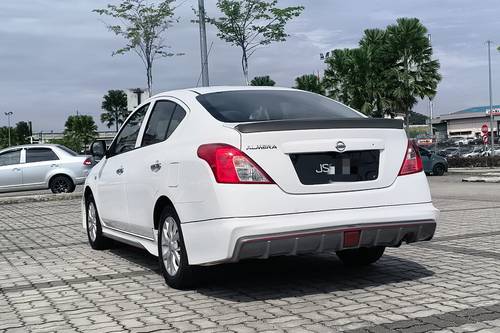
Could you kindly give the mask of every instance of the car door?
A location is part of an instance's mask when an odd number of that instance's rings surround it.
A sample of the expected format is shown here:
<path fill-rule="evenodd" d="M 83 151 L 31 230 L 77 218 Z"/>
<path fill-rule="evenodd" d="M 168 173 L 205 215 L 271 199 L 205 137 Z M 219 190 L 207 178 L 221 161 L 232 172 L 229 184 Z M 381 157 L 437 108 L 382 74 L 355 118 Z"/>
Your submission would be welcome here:
<path fill-rule="evenodd" d="M 429 172 L 432 171 L 432 165 L 431 154 L 428 150 L 421 148 L 419 148 L 419 153 L 420 153 L 423 164 L 424 170 L 425 172 Z"/>
<path fill-rule="evenodd" d="M 172 136 L 181 122 L 187 114 L 184 107 L 172 100 L 161 99 L 156 101 L 150 113 L 140 141 L 140 146 L 135 153 L 135 161 L 129 171 L 127 187 L 127 192 L 129 205 L 130 225 L 132 232 L 150 239 L 154 238 L 153 231 L 153 213 L 156 200 L 159 196 L 160 189 L 167 187 L 173 191 L 177 185 L 176 180 L 179 168 L 179 164 Z"/>
<path fill-rule="evenodd" d="M 10 190 L 17 189 L 22 187 L 22 179 L 21 158 L 22 148 L 17 148 L 0 153 L 0 191 L 5 191 Z"/>
<path fill-rule="evenodd" d="M 98 173 L 97 187 L 98 195 L 98 207 L 101 219 L 105 226 L 125 231 L 129 231 L 128 203 L 127 201 L 126 186 L 129 169 L 136 159 L 135 149 L 140 130 L 149 106 L 149 103 L 136 110 L 126 121 L 108 150 L 102 166 Z"/>
<path fill-rule="evenodd" d="M 50 147 L 42 147 L 30 148 L 32 147 L 26 149 L 26 155 L 25 162 L 22 166 L 23 178 L 23 185 L 27 187 L 38 187 L 45 186 L 48 180 L 47 178 L 52 169 L 59 167 L 59 158 Z"/>

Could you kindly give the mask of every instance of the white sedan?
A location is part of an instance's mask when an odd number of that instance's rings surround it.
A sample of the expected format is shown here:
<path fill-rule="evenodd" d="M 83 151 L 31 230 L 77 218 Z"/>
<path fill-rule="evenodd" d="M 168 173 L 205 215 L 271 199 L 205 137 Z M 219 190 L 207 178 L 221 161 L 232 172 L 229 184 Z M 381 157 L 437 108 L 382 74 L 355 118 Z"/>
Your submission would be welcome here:
<path fill-rule="evenodd" d="M 102 159 L 92 171 L 85 184 L 83 206 L 83 222 L 91 246 L 95 249 L 107 248 L 110 238 L 142 247 L 158 257 L 163 275 L 170 286 L 181 289 L 193 284 L 196 266 L 238 261 L 242 259 L 334 251 L 346 265 L 364 265 L 373 263 L 381 257 L 386 247 L 396 247 L 406 243 L 430 240 L 434 235 L 438 210 L 434 208 L 418 149 L 407 139 L 401 120 L 372 119 L 336 101 L 316 94 L 292 89 L 261 87 L 211 87 L 173 91 L 159 94 L 147 100 L 128 117 L 108 150 L 103 142 L 95 142 L 92 147 L 93 156 Z"/>

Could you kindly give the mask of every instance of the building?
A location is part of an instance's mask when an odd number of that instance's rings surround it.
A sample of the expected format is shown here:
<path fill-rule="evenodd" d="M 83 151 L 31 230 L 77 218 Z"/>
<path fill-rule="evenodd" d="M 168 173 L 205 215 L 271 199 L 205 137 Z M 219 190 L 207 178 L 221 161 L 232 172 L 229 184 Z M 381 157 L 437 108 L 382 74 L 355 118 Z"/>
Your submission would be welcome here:
<path fill-rule="evenodd" d="M 485 123 L 491 131 L 490 124 L 490 115 L 489 106 L 480 106 L 478 107 L 474 107 L 433 118 L 432 122 L 435 134 L 441 137 L 472 137 L 476 138 L 482 136 L 481 128 Z M 500 105 L 495 105 L 493 108 L 494 121 L 493 126 L 493 131 L 496 137 L 497 136 L 498 130 L 498 125 L 500 121 Z"/>
<path fill-rule="evenodd" d="M 31 142 L 37 144 L 37 143 L 44 144 L 50 143 L 54 140 L 59 140 L 64 137 L 64 133 L 60 132 L 54 133 L 56 132 L 40 132 L 38 133 L 34 133 L 31 138 Z M 114 138 L 117 132 L 113 131 L 98 131 L 96 140 L 97 139 L 101 140 L 105 140 L 109 145 Z"/>
<path fill-rule="evenodd" d="M 124 90 L 127 96 L 127 110 L 130 112 L 134 110 L 139 105 L 143 102 L 148 98 L 150 97 L 147 89 L 135 88 L 131 89 Z"/>

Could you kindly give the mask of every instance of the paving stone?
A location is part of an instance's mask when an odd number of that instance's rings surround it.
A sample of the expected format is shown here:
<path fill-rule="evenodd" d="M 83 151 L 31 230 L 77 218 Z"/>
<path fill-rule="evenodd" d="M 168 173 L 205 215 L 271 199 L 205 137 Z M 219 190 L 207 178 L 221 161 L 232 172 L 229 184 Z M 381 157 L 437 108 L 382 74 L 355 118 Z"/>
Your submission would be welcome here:
<path fill-rule="evenodd" d="M 103 251 L 91 250 L 81 229 L 80 202 L 75 200 L 0 205 L 0 332 L 43 332 L 47 331 L 70 332 L 179 332 L 419 332 L 436 331 L 442 333 L 480 331 L 500 332 L 500 206 L 496 203 L 479 199 L 465 200 L 466 194 L 456 193 L 452 198 L 438 196 L 434 203 L 443 210 L 435 239 L 429 243 L 419 243 L 386 250 L 386 254 L 377 264 L 361 269 L 345 268 L 333 254 L 277 258 L 204 268 L 209 281 L 190 291 L 179 291 L 170 289 L 159 274 L 157 260 L 143 250 L 122 245 Z M 35 227 L 36 233 L 25 232 Z"/>

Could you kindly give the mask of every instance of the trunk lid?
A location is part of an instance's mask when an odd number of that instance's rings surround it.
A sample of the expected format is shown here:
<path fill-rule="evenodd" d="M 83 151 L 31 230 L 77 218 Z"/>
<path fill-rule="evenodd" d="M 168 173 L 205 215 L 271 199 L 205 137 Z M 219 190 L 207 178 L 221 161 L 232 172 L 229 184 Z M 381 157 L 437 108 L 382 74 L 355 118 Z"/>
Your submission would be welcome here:
<path fill-rule="evenodd" d="M 306 194 L 339 192 L 378 189 L 390 186 L 395 180 L 400 170 L 407 147 L 407 138 L 401 121 L 397 120 L 360 118 L 360 119 L 326 120 L 302 120 L 270 121 L 240 124 L 234 127 L 241 133 L 241 150 L 254 160 L 285 192 L 292 194 Z"/>

